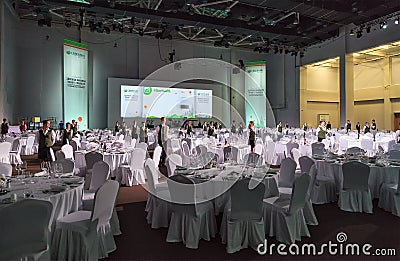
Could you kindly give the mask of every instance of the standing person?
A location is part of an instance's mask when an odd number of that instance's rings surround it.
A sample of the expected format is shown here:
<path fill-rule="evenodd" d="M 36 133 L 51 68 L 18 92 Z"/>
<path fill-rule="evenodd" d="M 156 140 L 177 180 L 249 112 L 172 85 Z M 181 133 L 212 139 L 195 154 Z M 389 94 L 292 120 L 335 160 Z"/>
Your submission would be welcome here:
<path fill-rule="evenodd" d="M 375 121 L 376 120 L 372 119 L 371 126 L 371 133 L 373 134 L 373 138 L 375 141 L 375 137 L 378 130 L 377 131 L 377 126 Z"/>
<path fill-rule="evenodd" d="M 361 128 L 360 124 L 358 121 L 356 125 L 356 129 L 358 133 L 359 134 L 360 134 Z"/>
<path fill-rule="evenodd" d="M 236 127 L 235 120 L 233 120 L 231 126 L 231 133 L 236 133 Z"/>
<path fill-rule="evenodd" d="M 166 118 L 164 117 L 161 118 L 161 123 L 157 128 L 158 140 L 158 144 L 162 147 L 162 151 L 160 159 L 160 166 L 164 165 L 165 164 L 166 154 L 166 142 L 168 138 L 168 132 L 169 128 L 166 124 Z"/>
<path fill-rule="evenodd" d="M 331 126 L 332 127 L 330 122 L 329 120 L 326 126 L 326 129 L 329 130 L 331 130 Z"/>
<path fill-rule="evenodd" d="M 304 123 L 303 126 L 303 130 L 306 131 L 307 131 L 308 128 L 307 123 Z"/>
<path fill-rule="evenodd" d="M 244 130 L 243 125 L 243 124 L 244 123 L 240 122 L 238 130 L 239 135 L 242 135 Z"/>
<path fill-rule="evenodd" d="M 1 125 L 1 135 L 2 137 L 8 133 L 9 127 L 8 122 L 7 124 L 7 119 L 5 118 L 3 118 L 3 121 Z"/>
<path fill-rule="evenodd" d="M 188 121 L 187 124 L 187 129 L 186 127 L 187 135 L 188 136 L 190 136 L 193 130 L 192 128 L 191 121 Z"/>
<path fill-rule="evenodd" d="M 207 133 L 209 137 L 214 136 L 215 132 L 215 129 L 212 121 L 211 120 L 210 125 L 208 128 L 208 132 Z"/>
<path fill-rule="evenodd" d="M 36 133 L 36 143 L 39 144 L 38 149 L 38 158 L 42 161 L 40 162 L 47 161 L 52 161 L 51 150 L 51 148 L 54 144 L 56 139 L 56 135 L 54 131 L 50 129 L 50 122 L 49 120 L 45 120 L 41 123 L 43 123 L 43 127 Z"/>
<path fill-rule="evenodd" d="M 125 136 L 126 135 L 126 131 L 127 127 L 125 120 L 124 122 L 123 120 L 121 128 L 121 133 Z"/>
<path fill-rule="evenodd" d="M 282 133 L 283 129 L 282 123 L 280 120 L 277 126 L 277 131 L 280 133 Z"/>
<path fill-rule="evenodd" d="M 251 153 L 255 152 L 254 151 L 256 136 L 256 135 L 254 127 L 254 121 L 250 121 L 248 126 L 249 132 L 249 144 L 251 148 Z"/>
<path fill-rule="evenodd" d="M 148 130 L 145 125 L 145 122 L 142 122 L 141 125 L 139 132 L 139 142 L 145 142 L 147 145 L 148 139 Z"/>
<path fill-rule="evenodd" d="M 21 132 L 22 133 L 26 132 L 27 128 L 27 127 L 24 120 L 22 120 L 21 119 L 19 128 Z"/>
<path fill-rule="evenodd" d="M 289 126 L 289 123 L 287 121 L 285 124 L 285 128 L 287 129 L 291 128 Z"/>
<path fill-rule="evenodd" d="M 120 130 L 119 123 L 117 120 L 114 127 L 114 135 L 118 133 L 119 133 Z"/>
<path fill-rule="evenodd" d="M 318 142 L 322 142 L 322 140 L 326 138 L 326 123 L 325 121 L 321 121 L 320 125 L 319 126 L 316 131 L 317 131 L 318 141 Z"/>
<path fill-rule="evenodd" d="M 364 134 L 371 132 L 370 131 L 370 126 L 368 122 L 366 122 L 363 129 Z"/>
<path fill-rule="evenodd" d="M 139 127 L 137 125 L 136 119 L 134 122 L 133 120 L 132 132 L 131 136 L 133 137 L 131 138 L 138 139 Z"/>
<path fill-rule="evenodd" d="M 73 131 L 73 135 L 77 134 L 78 132 L 78 123 L 73 119 L 71 122 L 71 127 Z"/>
<path fill-rule="evenodd" d="M 351 124 L 350 120 L 347 120 L 347 122 L 345 126 L 346 132 L 347 134 L 350 130 L 351 132 Z"/>
<path fill-rule="evenodd" d="M 66 124 L 66 128 L 63 131 L 63 145 L 68 144 L 69 144 L 69 141 L 71 141 L 73 137 L 73 130 L 71 128 L 71 123 L 67 122 Z"/>
<path fill-rule="evenodd" d="M 207 123 L 206 120 L 203 124 L 203 131 L 207 131 L 208 129 Z"/>

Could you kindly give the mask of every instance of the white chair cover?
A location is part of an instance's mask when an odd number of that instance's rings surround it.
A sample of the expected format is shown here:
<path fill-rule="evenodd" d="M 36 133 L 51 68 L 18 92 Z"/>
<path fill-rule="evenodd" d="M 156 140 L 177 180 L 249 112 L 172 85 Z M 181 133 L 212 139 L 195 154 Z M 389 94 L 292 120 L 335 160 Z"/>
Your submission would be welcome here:
<path fill-rule="evenodd" d="M 265 236 L 263 214 L 263 199 L 265 191 L 265 187 L 263 183 L 259 183 L 255 188 L 249 188 L 250 179 L 242 179 L 234 184 L 230 190 L 231 200 L 230 208 L 226 206 L 224 213 L 221 226 L 221 233 L 222 243 L 227 243 L 227 253 L 233 253 L 250 246 L 256 251 L 259 244 L 265 240 Z"/>
<path fill-rule="evenodd" d="M 73 146 L 72 147 L 74 152 L 78 150 L 79 149 L 78 144 L 78 143 L 75 139 L 71 139 L 73 140 L 69 141 L 69 145 Z M 85 148 L 87 147 L 83 148 L 83 149 L 87 149 Z"/>
<path fill-rule="evenodd" d="M 169 177 L 173 176 L 177 165 L 180 166 L 182 166 L 182 158 L 180 155 L 176 154 L 170 154 L 166 160 L 166 162 L 167 172 Z"/>
<path fill-rule="evenodd" d="M 17 138 L 19 139 L 14 139 L 12 145 L 11 150 L 9 153 L 9 160 L 10 164 L 21 164 L 22 162 L 22 160 L 20 156 L 21 150 L 22 150 L 21 139 Z"/>
<path fill-rule="evenodd" d="M 291 151 L 292 158 L 293 158 L 296 163 L 297 167 L 295 168 L 299 168 L 300 166 L 299 159 L 301 155 L 300 150 L 297 148 L 293 148 Z"/>
<path fill-rule="evenodd" d="M 9 142 L 4 142 L 0 143 L 0 162 L 5 163 L 10 163 L 10 158 L 9 154 L 11 149 L 12 144 Z"/>
<path fill-rule="evenodd" d="M 288 244 L 292 244 L 297 240 L 301 240 L 302 235 L 303 236 L 311 237 L 305 221 L 303 210 L 306 200 L 306 196 L 310 180 L 310 176 L 303 174 L 294 181 L 293 188 L 293 192 L 290 200 L 275 197 L 264 199 L 264 219 L 266 235 L 275 236 L 278 241 Z"/>
<path fill-rule="evenodd" d="M 306 156 L 303 156 L 299 158 L 299 160 L 300 168 L 302 173 L 309 173 L 309 172 L 311 168 L 315 163 L 310 157 Z"/>
<path fill-rule="evenodd" d="M 372 200 L 370 191 L 368 181 L 370 170 L 369 166 L 360 162 L 356 161 L 353 161 L 342 164 L 343 176 L 343 185 L 341 190 L 339 194 L 339 208 L 345 211 L 356 212 L 363 212 L 372 213 Z"/>
<path fill-rule="evenodd" d="M 52 162 L 51 165 L 53 166 L 57 163 L 61 164 L 63 169 L 63 172 L 61 173 L 73 173 L 74 171 L 74 162 L 72 160 L 68 159 L 57 159 L 57 160 Z"/>
<path fill-rule="evenodd" d="M 147 215 L 146 219 L 149 225 L 150 223 L 152 228 L 168 227 L 171 215 L 169 208 L 169 204 L 170 196 L 168 188 L 167 183 L 158 184 L 158 179 L 159 173 L 155 167 L 152 159 L 147 159 L 145 163 L 145 170 L 147 178 L 149 191 L 146 207 Z"/>
<path fill-rule="evenodd" d="M 196 249 L 198 248 L 199 239 L 211 240 L 210 239 L 215 236 L 217 228 L 214 210 L 211 202 L 197 203 L 195 198 L 196 192 L 196 188 L 193 182 L 189 179 L 181 175 L 174 175 L 168 179 L 168 185 L 172 200 L 171 207 L 172 214 L 166 242 L 179 242 L 183 241 L 186 247 Z"/>
<path fill-rule="evenodd" d="M 61 151 L 64 152 L 65 157 L 66 159 L 70 159 L 74 160 L 74 151 L 72 146 L 67 144 L 66 144 L 61 147 Z"/>
<path fill-rule="evenodd" d="M 136 146 L 136 148 L 139 148 L 144 150 L 147 151 L 147 147 L 148 147 L 147 143 L 143 142 L 139 142 Z"/>
<path fill-rule="evenodd" d="M 63 151 L 59 150 L 58 151 L 57 150 L 55 154 L 56 160 L 58 160 L 65 159 L 65 155 Z"/>
<path fill-rule="evenodd" d="M 52 242 L 52 251 L 51 260 L 96 260 L 96 259 L 107 257 L 110 252 L 114 251 L 116 247 L 110 225 L 110 220 L 112 216 L 117 194 L 118 194 L 119 185 L 117 181 L 108 180 L 99 189 L 96 193 L 94 207 L 93 211 L 79 211 L 72 213 L 57 220 Z"/>
<path fill-rule="evenodd" d="M 396 183 L 384 183 L 381 188 L 380 193 L 378 206 L 383 209 L 390 212 L 394 215 L 400 217 L 400 170 L 399 168 L 398 182 Z"/>
<path fill-rule="evenodd" d="M 160 146 L 156 146 L 153 152 L 153 160 L 156 168 L 158 169 L 158 164 L 159 166 L 160 159 L 162 152 L 162 147 Z"/>
<path fill-rule="evenodd" d="M 0 243 L 0 260 L 15 260 L 24 258 L 36 260 L 42 259 L 45 260 L 50 260 L 50 256 L 48 252 L 48 245 L 49 223 L 53 207 L 52 203 L 48 201 L 32 199 L 25 199 L 0 209 L 0 224 L 2 224 Z"/>
<path fill-rule="evenodd" d="M 254 152 L 260 155 L 263 155 L 263 145 L 260 143 L 259 143 L 255 145 Z"/>
<path fill-rule="evenodd" d="M 351 154 L 359 154 L 364 152 L 362 148 L 356 147 L 350 147 L 352 148 L 348 148 L 346 151 L 346 153 Z"/>
<path fill-rule="evenodd" d="M 7 177 L 11 177 L 12 175 L 12 165 L 10 164 L 4 163 L 0 163 L 0 174 L 4 174 Z"/>
<path fill-rule="evenodd" d="M 286 155 L 286 157 L 293 156 L 291 155 L 292 149 L 296 148 L 297 149 L 299 148 L 299 144 L 297 143 L 292 142 L 288 142 L 286 145 L 287 150 L 286 148 L 286 150 L 289 155 Z"/>
<path fill-rule="evenodd" d="M 257 153 L 250 153 L 245 155 L 243 161 L 246 166 L 251 166 L 253 167 L 262 165 L 262 163 L 263 159 L 261 155 Z"/>
<path fill-rule="evenodd" d="M 282 160 L 281 165 L 279 177 L 279 187 L 286 187 L 291 188 L 295 179 L 295 173 L 297 164 L 296 163 L 293 159 L 289 158 L 284 158 L 286 159 Z"/>
<path fill-rule="evenodd" d="M 140 148 L 134 148 L 131 154 L 130 168 L 122 168 L 121 177 L 122 178 L 117 178 L 119 179 L 121 184 L 123 184 L 127 186 L 131 186 L 145 183 L 144 163 L 146 156 L 146 151 Z"/>
<path fill-rule="evenodd" d="M 34 153 L 33 149 L 33 145 L 35 141 L 35 136 L 33 135 L 34 136 L 30 135 L 32 136 L 28 136 L 26 144 L 22 146 L 21 153 L 21 155 L 33 155 Z"/>
<path fill-rule="evenodd" d="M 101 153 L 92 151 L 85 154 L 86 169 L 85 184 L 84 189 L 87 190 L 88 190 L 90 185 L 92 172 L 93 165 L 97 162 L 103 160 L 103 156 Z"/>
<path fill-rule="evenodd" d="M 93 208 L 95 192 L 105 183 L 109 176 L 110 172 L 110 168 L 108 164 L 106 162 L 102 161 L 97 161 L 93 166 L 91 179 L 89 189 L 83 191 L 83 199 L 82 197 L 83 205 L 83 209 L 88 210 L 93 210 Z"/>

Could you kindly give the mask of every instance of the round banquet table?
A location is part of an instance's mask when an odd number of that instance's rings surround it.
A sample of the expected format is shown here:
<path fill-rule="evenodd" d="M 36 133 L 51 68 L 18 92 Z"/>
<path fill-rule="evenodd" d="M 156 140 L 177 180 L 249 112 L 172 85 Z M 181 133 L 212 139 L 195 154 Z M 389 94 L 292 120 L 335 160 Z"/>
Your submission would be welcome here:
<path fill-rule="evenodd" d="M 368 182 L 370 189 L 372 198 L 379 198 L 380 188 L 383 183 L 398 183 L 398 174 L 400 166 L 394 166 L 382 167 L 374 165 L 370 165 L 370 173 Z M 316 160 L 317 175 L 327 176 L 331 178 L 334 178 L 338 193 L 341 190 L 343 182 L 343 178 L 342 163 L 333 162 L 322 160 Z"/>

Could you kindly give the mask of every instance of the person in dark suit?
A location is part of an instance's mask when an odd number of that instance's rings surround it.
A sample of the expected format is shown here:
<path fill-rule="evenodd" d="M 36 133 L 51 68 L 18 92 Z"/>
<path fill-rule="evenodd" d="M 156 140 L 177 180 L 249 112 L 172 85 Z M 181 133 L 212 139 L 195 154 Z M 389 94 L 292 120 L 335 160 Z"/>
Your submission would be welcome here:
<path fill-rule="evenodd" d="M 48 120 L 44 120 L 43 122 L 43 126 L 36 134 L 36 142 L 39 146 L 38 147 L 38 159 L 42 160 L 41 161 L 41 162 L 46 161 L 52 161 L 51 150 L 51 148 L 54 144 L 56 139 L 56 135 L 54 131 L 50 129 L 50 121 Z"/>
<path fill-rule="evenodd" d="M 187 131 L 187 136 L 190 136 L 193 130 L 192 128 L 191 121 L 188 121 L 187 124 L 186 133 Z"/>
<path fill-rule="evenodd" d="M 73 137 L 73 130 L 71 128 L 71 123 L 67 122 L 66 124 L 66 128 L 63 131 L 63 145 L 68 144 L 69 144 L 69 141 L 71 141 Z"/>
<path fill-rule="evenodd" d="M 329 120 L 326 126 L 327 130 L 329 130 L 333 127 L 332 126 L 330 122 Z"/>
<path fill-rule="evenodd" d="M 160 159 L 160 165 L 164 165 L 165 164 L 166 156 L 166 142 L 168 138 L 168 132 L 169 128 L 166 124 L 166 119 L 167 118 L 163 117 L 161 119 L 161 124 L 157 127 L 157 131 L 158 143 L 162 148 L 162 151 Z"/>
<path fill-rule="evenodd" d="M 214 136 L 215 132 L 215 129 L 212 121 L 211 120 L 210 125 L 208 128 L 208 132 L 207 132 L 209 137 Z"/>
<path fill-rule="evenodd" d="M 347 134 L 350 130 L 351 132 L 351 124 L 350 120 L 347 120 L 347 122 L 345 126 L 346 132 Z"/>
<path fill-rule="evenodd" d="M 254 152 L 255 143 L 256 139 L 256 135 L 254 127 L 254 121 L 250 121 L 248 126 L 249 132 L 249 144 L 251 148 L 251 152 Z"/>
<path fill-rule="evenodd" d="M 9 129 L 9 124 L 8 126 L 7 119 L 5 118 L 3 118 L 3 121 L 1 125 L 1 135 L 3 136 L 7 134 Z"/>
<path fill-rule="evenodd" d="M 361 128 L 360 124 L 358 121 L 356 125 L 356 129 L 358 133 L 359 134 L 360 134 Z"/>

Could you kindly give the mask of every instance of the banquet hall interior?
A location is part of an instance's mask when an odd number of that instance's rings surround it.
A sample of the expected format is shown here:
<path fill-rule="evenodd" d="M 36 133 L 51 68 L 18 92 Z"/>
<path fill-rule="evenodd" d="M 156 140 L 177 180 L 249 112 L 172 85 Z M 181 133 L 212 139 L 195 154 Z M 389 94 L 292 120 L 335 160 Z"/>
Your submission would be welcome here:
<path fill-rule="evenodd" d="M 0 115 L 1 119 L 0 156 L 0 260 L 155 260 L 198 259 L 202 260 L 323 259 L 377 259 L 399 260 L 400 252 L 400 0 L 175 0 L 0 0 Z"/>

